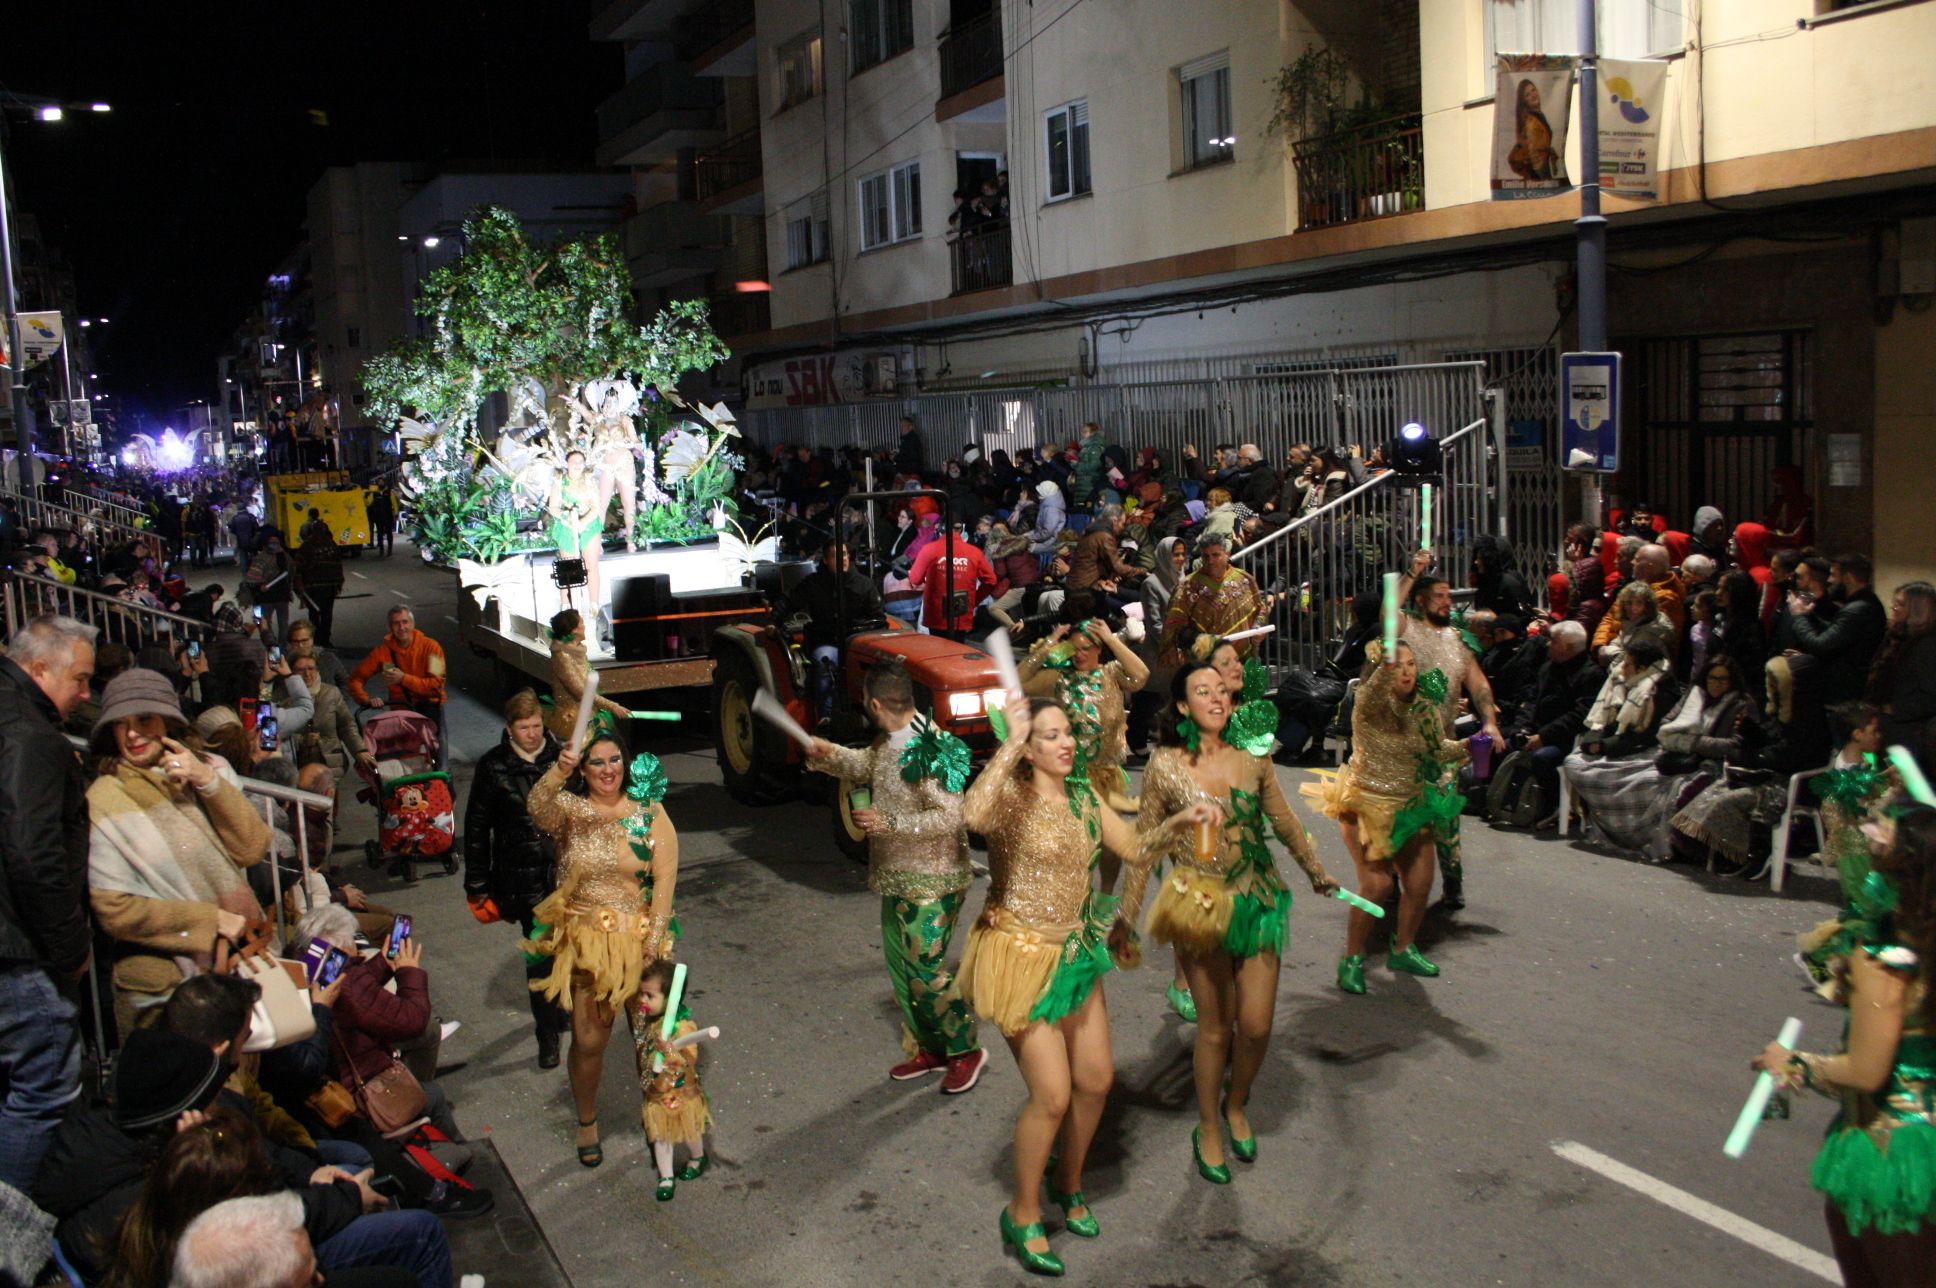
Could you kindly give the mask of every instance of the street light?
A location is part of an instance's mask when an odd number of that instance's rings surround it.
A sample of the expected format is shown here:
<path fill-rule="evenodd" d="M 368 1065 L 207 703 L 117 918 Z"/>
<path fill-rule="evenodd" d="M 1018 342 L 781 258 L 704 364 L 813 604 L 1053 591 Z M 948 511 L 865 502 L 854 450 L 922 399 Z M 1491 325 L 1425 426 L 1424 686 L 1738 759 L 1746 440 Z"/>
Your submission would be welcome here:
<path fill-rule="evenodd" d="M 36 118 L 43 122 L 58 122 L 64 118 L 64 109 L 57 105 L 44 105 L 35 109 Z"/>
<path fill-rule="evenodd" d="M 433 235 L 424 237 L 422 243 L 425 248 L 432 249 L 436 248 L 440 243 L 440 238 Z"/>
<path fill-rule="evenodd" d="M 103 102 L 95 102 L 90 104 L 90 111 L 97 113 L 104 113 L 111 112 L 112 108 L 110 104 Z"/>

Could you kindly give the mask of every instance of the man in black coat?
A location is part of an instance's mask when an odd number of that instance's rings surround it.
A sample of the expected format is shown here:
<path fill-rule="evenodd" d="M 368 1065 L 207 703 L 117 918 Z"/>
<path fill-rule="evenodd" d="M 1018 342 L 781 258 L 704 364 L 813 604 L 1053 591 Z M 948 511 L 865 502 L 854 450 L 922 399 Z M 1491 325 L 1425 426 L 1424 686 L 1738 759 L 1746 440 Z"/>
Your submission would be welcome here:
<path fill-rule="evenodd" d="M 1512 613 L 1478 610 L 1469 615 L 1468 623 L 1481 645 L 1480 666 L 1490 683 L 1499 706 L 1502 728 L 1508 728 L 1534 692 L 1542 666 L 1546 660 L 1546 641 L 1544 637 L 1526 637 L 1524 619 Z"/>
<path fill-rule="evenodd" d="M 74 981 L 86 972 L 91 934 L 86 913 L 89 822 L 82 769 L 60 726 L 87 700 L 93 668 L 95 628 L 65 616 L 39 616 L 19 630 L 0 662 L 0 1089 L 0 1181 L 24 1192 L 31 1191 L 55 1128 L 80 1091 L 80 1056 Z"/>
<path fill-rule="evenodd" d="M 913 418 L 904 416 L 898 421 L 899 435 L 894 462 L 896 475 L 925 475 L 925 458 L 923 444 Z"/>
<path fill-rule="evenodd" d="M 1860 699 L 1864 695 L 1869 669 L 1888 628 L 1888 614 L 1872 588 L 1873 567 L 1866 555 L 1845 554 L 1830 561 L 1829 589 L 1837 601 L 1832 618 L 1820 612 L 1816 601 L 1792 593 L 1788 601 L 1790 629 L 1799 651 L 1816 659 L 1823 672 L 1823 700 L 1829 704 Z"/>
<path fill-rule="evenodd" d="M 1556 624 L 1550 632 L 1547 654 L 1531 698 L 1523 707 L 1507 733 L 1510 749 L 1531 751 L 1533 772 L 1545 800 L 1555 809 L 1559 799 L 1559 767 L 1577 740 L 1606 675 L 1592 658 L 1583 626 L 1573 621 Z"/>
<path fill-rule="evenodd" d="M 1262 515 L 1275 509 L 1278 503 L 1281 481 L 1276 472 L 1264 459 L 1262 451 L 1256 444 L 1246 443 L 1237 449 L 1238 468 L 1228 484 L 1234 499 L 1250 508 L 1255 514 Z"/>
<path fill-rule="evenodd" d="M 831 715 L 840 648 L 845 642 L 843 632 L 873 629 L 884 623 L 881 592 L 872 579 L 852 569 L 850 548 L 829 541 L 821 552 L 817 568 L 788 592 L 776 618 L 781 628 L 803 617 L 805 642 L 813 663 L 813 689 L 818 713 L 824 718 Z M 841 613 L 844 585 L 845 617 Z"/>
<path fill-rule="evenodd" d="M 545 729 L 542 708 L 530 689 L 515 694 L 504 707 L 505 731 L 498 746 L 486 752 L 477 763 L 466 807 L 464 824 L 465 892 L 474 915 L 484 925 L 498 920 L 515 921 L 528 938 L 534 925 L 533 909 L 551 893 L 555 880 L 555 853 L 551 838 L 531 821 L 526 803 L 529 792 L 557 758 L 562 743 Z M 537 992 L 529 993 L 542 1069 L 555 1068 L 559 1062 L 559 1038 L 569 1018 Z M 526 967 L 527 981 L 542 978 L 551 968 L 547 958 L 540 965 Z"/>

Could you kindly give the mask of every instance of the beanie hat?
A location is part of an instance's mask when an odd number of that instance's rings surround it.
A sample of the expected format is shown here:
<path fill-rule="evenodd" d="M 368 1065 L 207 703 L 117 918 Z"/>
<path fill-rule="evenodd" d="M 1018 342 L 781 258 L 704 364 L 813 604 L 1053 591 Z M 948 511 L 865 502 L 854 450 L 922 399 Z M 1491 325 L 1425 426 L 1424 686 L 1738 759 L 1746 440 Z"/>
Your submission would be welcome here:
<path fill-rule="evenodd" d="M 113 1121 L 124 1130 L 135 1131 L 171 1122 L 187 1110 L 203 1108 L 214 1099 L 224 1080 L 223 1063 L 211 1048 L 190 1038 L 158 1028 L 138 1028 L 128 1038 L 116 1063 L 113 1079 Z"/>
<path fill-rule="evenodd" d="M 171 732 L 180 732 L 188 727 L 174 688 L 167 677 L 158 672 L 142 668 L 134 668 L 120 674 L 108 682 L 101 696 L 100 713 L 92 729 L 91 742 L 96 751 L 107 752 L 112 748 L 111 729 L 122 718 L 145 715 L 160 715 L 169 722 Z"/>

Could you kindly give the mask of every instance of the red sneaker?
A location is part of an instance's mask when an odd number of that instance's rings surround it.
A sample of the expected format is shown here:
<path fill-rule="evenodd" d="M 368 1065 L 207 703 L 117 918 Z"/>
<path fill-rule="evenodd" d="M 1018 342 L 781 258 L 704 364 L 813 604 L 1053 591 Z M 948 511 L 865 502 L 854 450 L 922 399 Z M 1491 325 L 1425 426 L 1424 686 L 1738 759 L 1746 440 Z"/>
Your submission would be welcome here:
<path fill-rule="evenodd" d="M 913 1080 L 949 1067 L 949 1063 L 945 1057 L 922 1051 L 913 1058 L 891 1068 L 889 1074 L 891 1079 L 899 1081 Z"/>
<path fill-rule="evenodd" d="M 959 1094 L 971 1090 L 976 1084 L 989 1058 L 985 1049 L 978 1050 L 947 1061 L 947 1070 L 940 1089 L 943 1094 Z"/>

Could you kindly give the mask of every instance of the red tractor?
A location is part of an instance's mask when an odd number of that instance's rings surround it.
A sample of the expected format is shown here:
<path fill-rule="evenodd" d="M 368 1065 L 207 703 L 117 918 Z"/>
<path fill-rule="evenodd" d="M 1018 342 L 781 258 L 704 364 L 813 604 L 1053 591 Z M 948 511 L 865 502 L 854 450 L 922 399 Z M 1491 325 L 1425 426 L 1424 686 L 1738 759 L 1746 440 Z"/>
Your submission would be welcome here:
<path fill-rule="evenodd" d="M 794 797 L 805 787 L 828 798 L 835 840 L 850 857 L 865 856 L 865 836 L 852 822 L 847 794 L 834 779 L 812 776 L 803 784 L 804 753 L 788 736 L 753 714 L 752 699 L 759 688 L 768 688 L 800 724 L 832 742 L 862 746 L 875 735 L 861 705 L 862 679 L 868 666 L 892 658 L 902 661 L 915 685 L 917 705 L 942 728 L 964 740 L 979 763 L 996 749 L 987 710 L 1002 703 L 1001 683 L 992 659 L 975 646 L 920 632 L 895 617 L 856 620 L 859 604 L 849 610 L 843 595 L 836 638 L 840 641 L 832 716 L 821 723 L 814 709 L 809 678 L 813 664 L 801 635 L 781 623 L 769 626 L 738 624 L 720 629 L 713 637 L 713 707 L 718 758 L 727 791 L 737 802 L 766 805 Z M 937 490 L 855 493 L 847 505 L 931 497 L 945 508 L 947 496 Z M 953 529 L 944 524 L 946 555 L 952 555 Z M 936 574 L 943 575 L 953 562 L 945 557 Z"/>

